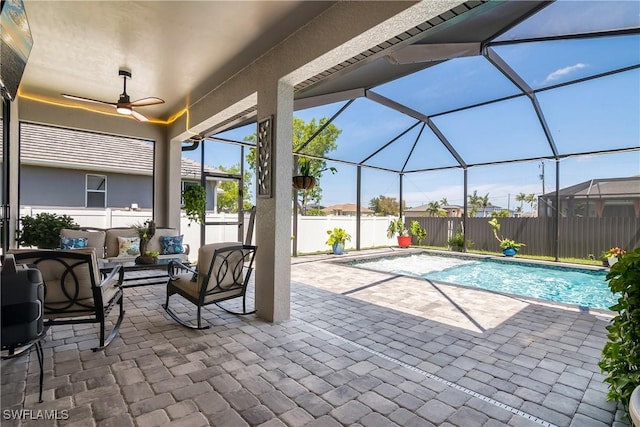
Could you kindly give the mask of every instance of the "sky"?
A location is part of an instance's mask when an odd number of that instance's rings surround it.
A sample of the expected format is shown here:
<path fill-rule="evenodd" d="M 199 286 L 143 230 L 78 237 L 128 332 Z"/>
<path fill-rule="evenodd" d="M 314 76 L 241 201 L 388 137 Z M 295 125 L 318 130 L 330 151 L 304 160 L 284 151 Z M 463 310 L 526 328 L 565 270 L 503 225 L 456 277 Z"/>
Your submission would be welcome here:
<path fill-rule="evenodd" d="M 548 156 L 552 153 L 532 104 L 525 96 L 448 114 L 438 113 L 521 92 L 481 55 L 454 59 L 371 89 L 375 92 L 428 115 L 467 164 Z M 640 146 L 640 67 L 596 79 L 539 92 L 536 96 L 559 153 L 568 154 L 620 149 L 633 149 Z M 620 68 L 638 66 L 640 62 L 640 35 L 525 43 L 495 46 L 495 51 L 535 90 Z M 640 1 L 559 1 L 497 39 L 510 40 L 528 37 L 640 27 Z M 327 155 L 332 158 L 360 162 L 417 122 L 412 118 L 362 97 L 354 102 L 333 122 L 341 131 L 336 150 Z M 539 195 L 556 189 L 556 162 L 539 160 L 490 166 L 468 167 L 468 193 L 488 194 L 491 204 L 512 209 L 522 204 L 514 199 L 520 193 Z M 457 165 L 456 161 L 427 126 L 422 132 L 420 123 L 364 164 L 399 170 L 407 171 Z M 619 153 L 570 157 L 560 161 L 560 189 L 591 179 L 640 175 L 640 150 Z M 403 183 L 403 197 L 409 207 L 447 199 L 448 203 L 462 205 L 464 201 L 462 168 L 434 172 L 405 173 Z M 336 175 L 325 173 L 320 182 L 323 191 L 322 206 L 356 202 L 356 167 L 338 163 Z M 397 174 L 362 168 L 362 201 L 365 206 L 377 195 L 399 198 L 399 179 Z M 232 166 L 240 161 L 240 146 L 207 141 L 205 163 L 210 166 Z M 293 112 L 306 121 L 332 116 L 345 102 Z M 225 132 L 218 136 L 239 141 L 256 131 L 253 125 Z M 199 161 L 199 151 L 184 154 Z M 532 208 L 524 204 L 525 213 Z"/>

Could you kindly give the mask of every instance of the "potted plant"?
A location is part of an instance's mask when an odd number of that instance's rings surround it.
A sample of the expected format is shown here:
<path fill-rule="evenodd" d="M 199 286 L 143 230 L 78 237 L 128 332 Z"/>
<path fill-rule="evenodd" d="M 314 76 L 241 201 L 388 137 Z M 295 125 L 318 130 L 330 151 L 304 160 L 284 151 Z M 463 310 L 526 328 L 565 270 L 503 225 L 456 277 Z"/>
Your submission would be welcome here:
<path fill-rule="evenodd" d="M 387 233 L 387 237 L 390 239 L 397 235 L 398 246 L 402 248 L 406 248 L 410 246 L 411 242 L 411 237 L 401 218 L 399 218 L 390 221 L 388 226 Z"/>
<path fill-rule="evenodd" d="M 520 243 L 513 240 L 497 236 L 500 229 L 500 225 L 498 222 L 497 218 L 493 218 L 487 222 L 492 227 L 494 236 L 499 242 L 505 256 L 511 257 L 516 255 L 518 251 L 521 247 L 526 246 L 524 243 Z"/>
<path fill-rule="evenodd" d="M 310 160 L 306 158 L 302 158 L 298 160 L 298 166 L 299 174 L 292 177 L 293 187 L 299 190 L 307 190 L 315 186 L 316 182 L 315 177 L 311 176 Z"/>
<path fill-rule="evenodd" d="M 623 256 L 626 252 L 625 250 L 618 247 L 613 247 L 608 250 L 609 251 L 604 252 L 603 257 L 605 261 L 606 259 L 606 266 L 612 267 L 614 264 L 618 262 L 619 258 Z M 604 266 L 604 261 L 603 264 Z"/>
<path fill-rule="evenodd" d="M 140 250 L 140 255 L 135 260 L 135 264 L 154 264 L 157 262 L 157 258 L 159 254 L 157 251 L 149 251 L 146 249 L 150 239 L 155 235 L 156 227 L 154 220 L 148 220 L 141 224 L 136 224 L 131 227 L 137 232 L 140 242 L 139 246 Z"/>
<path fill-rule="evenodd" d="M 410 229 L 410 234 L 415 237 L 416 237 L 417 243 L 419 245 L 421 245 L 427 234 L 427 231 L 423 228 L 421 226 L 419 222 L 415 220 L 411 222 Z"/>
<path fill-rule="evenodd" d="M 203 225 L 205 221 L 206 199 L 206 192 L 205 188 L 199 185 L 188 185 L 183 190 L 181 194 L 183 202 L 183 208 L 189 221 L 188 225 L 189 227 L 192 221 Z"/>
<path fill-rule="evenodd" d="M 298 158 L 298 175 L 294 175 L 292 178 L 293 187 L 298 190 L 308 190 L 312 188 L 316 185 L 316 177 L 322 172 L 329 170 L 333 173 L 337 172 L 336 167 L 321 168 L 314 170 L 312 162 L 312 159 L 306 158 Z"/>
<path fill-rule="evenodd" d="M 351 236 L 342 228 L 333 228 L 333 230 L 326 230 L 329 237 L 326 244 L 332 247 L 333 254 L 338 255 L 342 255 L 344 252 L 344 248 L 346 241 L 351 241 Z"/>
<path fill-rule="evenodd" d="M 20 245 L 29 246 L 35 246 L 42 249 L 52 249 L 60 247 L 60 233 L 63 228 L 72 229 L 76 229 L 80 226 L 74 221 L 72 217 L 65 215 L 60 216 L 54 213 L 47 213 L 43 212 L 38 214 L 34 217 L 26 216 L 20 219 L 22 226 L 17 240 Z"/>

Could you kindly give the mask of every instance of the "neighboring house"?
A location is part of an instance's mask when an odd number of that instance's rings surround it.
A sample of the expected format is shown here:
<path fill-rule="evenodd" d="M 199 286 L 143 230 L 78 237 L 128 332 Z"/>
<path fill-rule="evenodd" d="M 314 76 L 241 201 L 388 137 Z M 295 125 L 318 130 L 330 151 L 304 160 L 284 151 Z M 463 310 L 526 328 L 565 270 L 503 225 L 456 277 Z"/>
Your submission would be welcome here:
<path fill-rule="evenodd" d="M 631 217 L 640 218 L 640 176 L 632 176 L 634 177 L 593 179 L 568 187 L 559 190 L 560 208 L 561 217 Z M 556 191 L 539 196 L 538 206 L 539 216 L 551 217 L 555 215 Z"/>
<path fill-rule="evenodd" d="M 346 216 L 356 216 L 357 208 L 356 204 L 350 203 L 341 204 L 329 206 L 323 209 L 322 209 L 327 215 Z M 362 215 L 366 216 L 373 215 L 374 211 L 363 206 L 362 206 L 360 211 Z"/>
<path fill-rule="evenodd" d="M 462 206 L 454 205 L 446 205 L 440 207 L 440 216 L 447 217 L 459 217 L 463 216 L 464 210 Z M 425 204 L 417 207 L 409 208 L 404 210 L 404 213 L 408 213 L 412 215 L 423 216 L 433 216 L 433 214 L 428 211 L 429 205 Z"/>
<path fill-rule="evenodd" d="M 477 209 L 476 213 L 473 217 L 481 217 L 488 218 L 492 217 L 493 213 L 497 214 L 501 212 L 506 210 L 505 208 L 495 205 L 489 204 L 486 208 L 479 207 L 475 209 Z M 509 210 L 508 212 L 508 216 L 513 216 L 513 211 Z M 471 210 L 471 206 L 467 207 Z"/>
<path fill-rule="evenodd" d="M 153 160 L 154 146 L 152 142 L 135 139 L 26 123 L 21 123 L 20 203 L 24 206 L 111 208 L 121 209 L 131 208 L 152 209 L 153 187 Z M 183 186 L 199 184 L 200 163 L 182 157 L 181 173 Z M 216 211 L 217 180 L 209 178 L 207 182 L 207 210 Z M 212 173 L 220 172 L 207 166 L 206 171 Z"/>

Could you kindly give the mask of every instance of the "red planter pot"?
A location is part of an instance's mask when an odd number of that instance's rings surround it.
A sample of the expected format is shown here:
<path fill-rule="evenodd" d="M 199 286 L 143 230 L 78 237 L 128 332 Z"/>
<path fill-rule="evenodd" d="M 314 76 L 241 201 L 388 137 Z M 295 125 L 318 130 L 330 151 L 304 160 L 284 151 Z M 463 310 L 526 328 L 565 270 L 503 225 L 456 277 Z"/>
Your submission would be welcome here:
<path fill-rule="evenodd" d="M 411 236 L 399 236 L 397 237 L 398 245 L 399 247 L 404 248 L 408 248 L 411 244 Z"/>

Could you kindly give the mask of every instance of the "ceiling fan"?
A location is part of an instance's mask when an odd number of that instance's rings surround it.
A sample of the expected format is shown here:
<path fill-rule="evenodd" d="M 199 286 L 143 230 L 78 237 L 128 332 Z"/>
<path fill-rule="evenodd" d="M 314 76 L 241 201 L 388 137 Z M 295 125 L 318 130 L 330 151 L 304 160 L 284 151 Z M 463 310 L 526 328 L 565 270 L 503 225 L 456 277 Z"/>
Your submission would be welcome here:
<path fill-rule="evenodd" d="M 62 94 L 63 97 L 70 99 L 94 103 L 110 105 L 114 106 L 119 114 L 130 115 L 138 121 L 143 122 L 148 120 L 144 115 L 134 110 L 134 107 L 140 107 L 161 104 L 166 101 L 156 97 L 150 97 L 139 99 L 135 101 L 130 101 L 130 98 L 126 91 L 126 81 L 131 78 L 132 75 L 130 71 L 120 69 L 118 75 L 123 77 L 124 89 L 117 102 L 111 102 L 98 100 L 67 94 Z"/>

